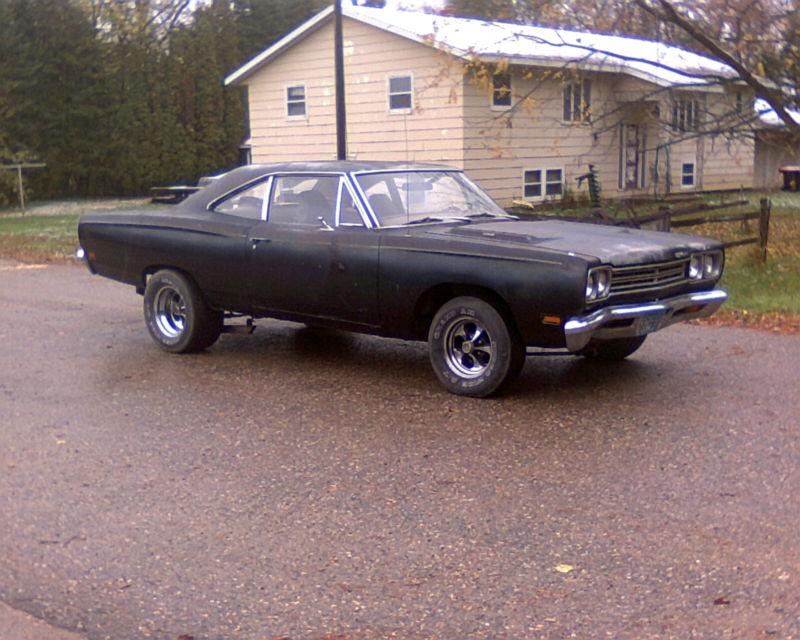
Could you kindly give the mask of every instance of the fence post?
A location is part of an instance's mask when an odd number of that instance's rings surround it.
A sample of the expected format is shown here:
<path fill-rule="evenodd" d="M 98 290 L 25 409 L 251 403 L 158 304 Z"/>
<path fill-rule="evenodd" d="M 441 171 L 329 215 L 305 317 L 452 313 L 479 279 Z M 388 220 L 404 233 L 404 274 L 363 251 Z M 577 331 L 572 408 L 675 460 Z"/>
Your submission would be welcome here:
<path fill-rule="evenodd" d="M 18 180 L 18 192 L 21 210 L 22 214 L 25 215 L 25 197 L 24 184 L 22 170 L 22 166 L 21 164 L 17 166 Z"/>
<path fill-rule="evenodd" d="M 741 220 L 741 229 L 743 233 L 750 233 L 750 225 L 749 220 Z M 740 186 L 739 198 L 740 202 L 744 200 L 743 186 Z M 739 208 L 740 211 L 744 211 L 746 209 L 746 205 L 740 205 Z"/>
<path fill-rule="evenodd" d="M 669 206 L 663 205 L 659 207 L 658 213 L 663 216 L 658 220 L 657 230 L 662 231 L 669 232 L 671 229 L 671 210 Z"/>
<path fill-rule="evenodd" d="M 762 262 L 766 262 L 767 258 L 767 248 L 768 242 L 771 207 L 771 202 L 769 198 L 761 198 L 760 203 L 759 232 L 759 239 L 760 257 Z"/>

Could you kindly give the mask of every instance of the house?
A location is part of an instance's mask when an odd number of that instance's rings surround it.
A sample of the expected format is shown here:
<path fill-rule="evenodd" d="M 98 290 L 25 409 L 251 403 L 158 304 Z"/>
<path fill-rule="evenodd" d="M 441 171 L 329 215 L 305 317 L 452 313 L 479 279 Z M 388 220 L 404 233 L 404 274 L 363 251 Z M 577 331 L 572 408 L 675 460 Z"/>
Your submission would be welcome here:
<path fill-rule="evenodd" d="M 782 166 L 800 166 L 800 145 L 795 137 L 788 131 L 786 126 L 764 100 L 757 100 L 755 106 L 759 117 L 755 140 L 755 160 L 754 187 L 760 189 L 774 189 L 783 186 L 783 177 L 779 171 Z M 800 113 L 793 111 L 788 112 L 800 124 Z"/>
<path fill-rule="evenodd" d="M 753 100 L 732 69 L 717 61 L 671 46 L 646 40 L 386 9 L 345 6 L 343 23 L 346 87 L 348 156 L 352 158 L 436 162 L 461 167 L 503 205 L 522 198 L 532 202 L 562 198 L 578 189 L 576 179 L 594 165 L 605 197 L 621 197 L 651 192 L 733 189 L 753 186 L 753 140 L 730 135 L 730 125 Z M 333 159 L 336 152 L 333 35 L 333 7 L 324 10 L 228 76 L 225 84 L 247 87 L 252 162 Z"/>

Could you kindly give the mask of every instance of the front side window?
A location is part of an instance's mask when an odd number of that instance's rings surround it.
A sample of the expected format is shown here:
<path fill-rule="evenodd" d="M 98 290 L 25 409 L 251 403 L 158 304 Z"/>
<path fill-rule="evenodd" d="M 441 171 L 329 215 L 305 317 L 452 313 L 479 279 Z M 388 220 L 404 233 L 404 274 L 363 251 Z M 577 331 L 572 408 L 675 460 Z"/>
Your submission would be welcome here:
<path fill-rule="evenodd" d="M 270 223 L 313 226 L 318 227 L 323 226 L 322 221 L 333 228 L 335 221 L 336 202 L 338 193 L 339 176 L 288 175 L 275 177 L 268 217 Z"/>
<path fill-rule="evenodd" d="M 305 85 L 293 85 L 286 88 L 287 114 L 290 117 L 304 117 L 307 115 L 306 106 L 306 89 Z"/>
<path fill-rule="evenodd" d="M 266 179 L 244 190 L 240 191 L 225 199 L 214 207 L 214 211 L 218 213 L 222 213 L 255 220 L 261 219 L 265 211 L 265 202 L 268 196 L 269 180 Z"/>
<path fill-rule="evenodd" d="M 563 121 L 568 122 L 586 123 L 590 121 L 591 109 L 591 81 L 587 79 L 575 80 L 565 82 L 563 90 Z"/>
<path fill-rule="evenodd" d="M 472 215 L 506 216 L 505 212 L 486 194 L 464 177 L 459 171 L 406 171 L 402 172 L 384 172 L 358 175 L 357 180 L 367 199 L 370 206 L 383 227 L 427 221 L 445 221 L 455 219 L 468 219 Z"/>
<path fill-rule="evenodd" d="M 496 108 L 506 108 L 512 106 L 511 81 L 511 76 L 507 73 L 493 75 L 493 87 L 492 106 Z"/>
<path fill-rule="evenodd" d="M 525 199 L 533 200 L 549 198 L 560 198 L 563 194 L 563 170 L 559 168 L 544 168 L 540 169 L 533 169 L 524 171 L 523 178 L 523 191 Z"/>
<path fill-rule="evenodd" d="M 388 78 L 389 106 L 389 110 L 407 112 L 411 110 L 413 102 L 413 81 L 410 75 L 396 76 Z"/>

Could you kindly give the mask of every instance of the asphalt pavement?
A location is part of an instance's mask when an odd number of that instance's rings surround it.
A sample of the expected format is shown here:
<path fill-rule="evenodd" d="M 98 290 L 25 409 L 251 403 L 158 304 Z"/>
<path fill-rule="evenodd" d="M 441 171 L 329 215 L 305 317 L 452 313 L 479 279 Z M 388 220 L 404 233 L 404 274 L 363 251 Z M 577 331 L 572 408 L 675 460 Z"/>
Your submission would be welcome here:
<path fill-rule="evenodd" d="M 165 355 L 151 343 L 141 317 L 141 300 L 131 288 L 92 276 L 80 266 L 0 265 L 0 640 L 21 640 L 3 620 L 28 615 L 83 638 L 123 640 L 149 638 L 330 640 L 512 638 L 800 638 L 800 338 L 739 329 L 678 325 L 653 336 L 629 362 L 605 366 L 570 357 L 531 358 L 511 395 L 491 400 L 462 399 L 443 392 L 430 368 L 424 345 L 306 328 L 267 320 L 253 336 L 226 335 L 206 353 L 184 356 Z"/>

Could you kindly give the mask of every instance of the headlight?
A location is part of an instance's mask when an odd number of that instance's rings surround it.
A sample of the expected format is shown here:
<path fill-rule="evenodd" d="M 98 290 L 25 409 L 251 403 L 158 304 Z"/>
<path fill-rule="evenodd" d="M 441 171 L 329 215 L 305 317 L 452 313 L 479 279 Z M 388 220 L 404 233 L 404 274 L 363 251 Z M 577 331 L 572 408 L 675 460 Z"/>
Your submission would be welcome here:
<path fill-rule="evenodd" d="M 690 259 L 689 266 L 689 278 L 693 280 L 697 280 L 702 278 L 704 258 L 703 254 L 693 254 Z"/>
<path fill-rule="evenodd" d="M 611 269 L 607 267 L 598 267 L 590 270 L 587 276 L 585 295 L 585 299 L 590 302 L 603 299 L 609 296 L 611 281 Z"/>
<path fill-rule="evenodd" d="M 698 253 L 692 255 L 689 262 L 688 273 L 689 280 L 704 280 L 718 278 L 721 274 L 723 262 L 723 253 L 715 250 L 714 252 Z"/>

